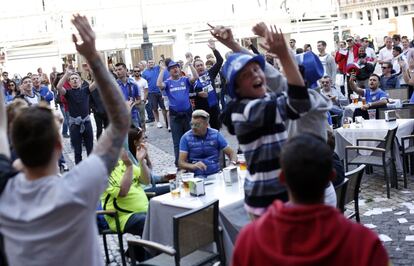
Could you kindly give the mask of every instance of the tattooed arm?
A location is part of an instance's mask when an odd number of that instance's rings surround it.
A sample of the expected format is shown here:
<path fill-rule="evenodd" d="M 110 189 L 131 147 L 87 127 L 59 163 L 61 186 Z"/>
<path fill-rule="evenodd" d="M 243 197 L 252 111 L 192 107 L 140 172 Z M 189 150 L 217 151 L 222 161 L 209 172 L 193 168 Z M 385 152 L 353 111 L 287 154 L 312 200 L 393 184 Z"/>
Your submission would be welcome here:
<path fill-rule="evenodd" d="M 100 92 L 103 103 L 107 111 L 109 121 L 109 125 L 100 138 L 92 153 L 99 156 L 104 162 L 109 173 L 110 173 L 116 164 L 119 157 L 123 142 L 127 134 L 130 123 L 129 113 L 125 105 L 123 97 L 115 81 L 108 71 L 100 58 L 95 46 L 95 34 L 92 29 L 85 16 L 75 15 L 72 21 L 81 36 L 83 43 L 79 44 L 76 36 L 74 34 L 72 37 L 78 52 L 85 57 L 87 61 L 94 73 L 95 81 Z"/>

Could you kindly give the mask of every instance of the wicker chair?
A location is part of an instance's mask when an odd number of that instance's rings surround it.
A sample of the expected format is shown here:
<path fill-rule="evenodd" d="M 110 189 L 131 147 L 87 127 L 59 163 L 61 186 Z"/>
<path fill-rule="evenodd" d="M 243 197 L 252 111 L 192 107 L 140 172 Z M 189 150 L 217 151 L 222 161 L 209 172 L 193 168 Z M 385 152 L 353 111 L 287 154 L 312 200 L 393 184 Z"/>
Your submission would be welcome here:
<path fill-rule="evenodd" d="M 133 251 L 135 246 L 140 246 L 163 253 L 143 262 L 140 265 L 201 265 L 218 260 L 225 266 L 225 259 L 221 234 L 221 231 L 218 224 L 218 199 L 200 208 L 173 216 L 173 229 L 174 241 L 173 248 L 155 242 L 139 239 L 128 239 L 129 250 Z M 214 242 L 218 252 L 213 252 L 205 251 L 203 248 Z M 131 251 L 131 264 L 136 266 L 136 256 Z"/>

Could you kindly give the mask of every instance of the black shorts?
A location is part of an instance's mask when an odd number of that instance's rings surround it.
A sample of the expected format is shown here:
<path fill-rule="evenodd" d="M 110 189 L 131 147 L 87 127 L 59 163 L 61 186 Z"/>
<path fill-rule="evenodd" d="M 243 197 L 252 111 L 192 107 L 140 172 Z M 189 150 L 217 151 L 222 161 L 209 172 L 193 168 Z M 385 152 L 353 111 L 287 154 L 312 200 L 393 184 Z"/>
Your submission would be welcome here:
<path fill-rule="evenodd" d="M 148 100 L 150 103 L 151 107 L 153 111 L 157 111 L 158 110 L 158 106 L 163 110 L 167 109 L 165 107 L 163 98 L 161 93 L 148 93 Z"/>

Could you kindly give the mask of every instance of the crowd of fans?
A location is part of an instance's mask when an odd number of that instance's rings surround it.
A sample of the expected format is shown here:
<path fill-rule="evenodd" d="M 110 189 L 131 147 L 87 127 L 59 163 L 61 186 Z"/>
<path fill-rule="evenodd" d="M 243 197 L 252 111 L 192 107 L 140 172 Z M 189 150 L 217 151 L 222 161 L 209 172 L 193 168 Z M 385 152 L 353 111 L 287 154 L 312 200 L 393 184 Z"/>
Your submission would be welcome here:
<path fill-rule="evenodd" d="M 334 186 L 343 180 L 343 167 L 332 147 L 331 116 L 339 117 L 338 125 L 347 114 L 344 108 L 353 97 L 364 98 L 365 102 L 355 113 L 367 116 L 367 110 L 386 106 L 391 100 L 386 90 L 406 88 L 413 103 L 414 69 L 414 54 L 410 40 L 405 36 L 384 37 L 384 46 L 375 49 L 369 37 L 347 36 L 331 54 L 326 51 L 327 43 L 322 40 L 317 42 L 317 53 L 313 53 L 311 43 L 297 49 L 294 38 L 287 42 L 279 29 L 259 23 L 253 27 L 253 33 L 260 38 L 266 57 L 247 39 L 244 47 L 236 41 L 230 28 L 222 26 L 211 27 L 212 40 L 207 41 L 211 52 L 204 60 L 187 52 L 185 62 L 163 57 L 156 65 L 155 60 L 142 61 L 129 71 L 124 63 L 118 63 L 108 69 L 100 59 L 95 47 L 95 35 L 85 17 L 75 15 L 73 22 L 83 41 L 80 45 L 74 35 L 76 49 L 87 61 L 80 72 L 70 64 L 61 74 L 54 68 L 48 77 L 40 67 L 36 73 L 11 78 L 3 71 L 0 99 L 0 231 L 3 237 L 2 256 L 11 265 L 100 265 L 102 261 L 96 240 L 95 209 L 100 198 L 101 209 L 118 209 L 122 231 L 141 236 L 148 208 L 148 202 L 143 185 L 149 191 L 164 178 L 152 174 L 152 166 L 145 143 L 147 123 L 154 123 L 160 131 L 165 127 L 171 134 L 174 147 L 175 163 L 178 169 L 194 172 L 198 176 L 206 176 L 220 171 L 220 151 L 224 153 L 232 164 L 237 164 L 237 156 L 220 132 L 223 123 L 229 132 L 237 137 L 240 153 L 244 154 L 248 169 L 244 185 L 245 207 L 253 222 L 240 232 L 233 257 L 233 265 L 333 265 L 345 265 L 345 258 L 352 254 L 354 265 L 388 265 L 388 257 L 378 238 L 369 230 L 347 220 L 335 209 L 336 201 Z M 61 137 L 70 138 L 76 166 L 69 171 L 63 156 Z M 216 48 L 215 40 L 232 50 L 224 58 Z M 106 217 L 109 228 L 115 229 L 114 218 Z M 92 120 L 96 122 L 96 136 L 92 135 Z M 82 146 L 87 150 L 88 158 L 82 158 Z M 160 195 L 168 190 L 155 190 Z M 71 255 L 61 259 L 70 250 Z M 164 119 L 160 120 L 159 109 Z"/>

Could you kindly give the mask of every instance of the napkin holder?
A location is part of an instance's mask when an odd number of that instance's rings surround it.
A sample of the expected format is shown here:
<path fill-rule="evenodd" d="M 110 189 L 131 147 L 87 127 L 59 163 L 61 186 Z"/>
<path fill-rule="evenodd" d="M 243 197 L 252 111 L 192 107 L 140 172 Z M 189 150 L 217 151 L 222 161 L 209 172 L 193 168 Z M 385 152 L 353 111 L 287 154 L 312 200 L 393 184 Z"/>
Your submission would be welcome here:
<path fill-rule="evenodd" d="M 196 197 L 205 195 L 205 192 L 204 179 L 198 178 L 192 178 L 188 180 L 189 184 L 190 195 L 192 196 L 196 196 Z"/>
<path fill-rule="evenodd" d="M 398 118 L 397 117 L 395 110 L 387 110 L 389 111 L 384 111 L 384 115 L 386 123 L 387 122 L 394 121 Z"/>
<path fill-rule="evenodd" d="M 238 182 L 238 178 L 237 167 L 235 166 L 230 166 L 223 168 L 223 172 L 224 180 L 227 186 L 228 185 L 232 185 L 232 183 Z"/>

